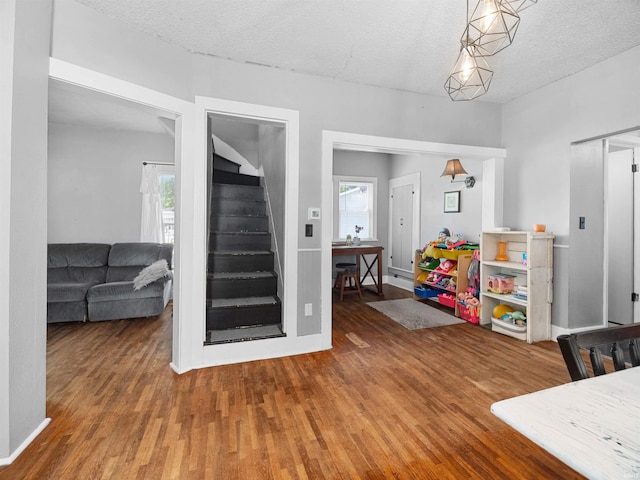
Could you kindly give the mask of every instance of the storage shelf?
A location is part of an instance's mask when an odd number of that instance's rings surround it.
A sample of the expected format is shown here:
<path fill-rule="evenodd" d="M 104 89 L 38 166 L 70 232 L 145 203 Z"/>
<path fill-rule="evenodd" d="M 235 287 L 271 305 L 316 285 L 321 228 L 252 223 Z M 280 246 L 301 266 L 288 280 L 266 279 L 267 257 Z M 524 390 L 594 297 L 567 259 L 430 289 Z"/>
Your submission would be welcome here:
<path fill-rule="evenodd" d="M 512 294 L 499 294 L 491 292 L 486 291 L 481 293 L 482 295 L 487 297 L 496 299 L 502 302 L 506 302 L 516 304 L 525 307 L 529 306 L 527 300 L 517 298 Z"/>
<path fill-rule="evenodd" d="M 419 269 L 422 271 L 432 273 L 430 272 L 436 273 L 441 275 L 445 275 L 450 277 L 454 277 L 454 278 L 458 276 L 456 268 L 455 273 L 450 273 L 438 270 L 424 269 Z"/>
<path fill-rule="evenodd" d="M 553 234 L 549 233 L 520 232 L 481 232 L 481 258 L 480 275 L 482 284 L 481 301 L 482 305 L 480 323 L 484 325 L 491 324 L 493 330 L 531 343 L 551 339 L 551 306 L 553 290 Z M 527 320 L 526 328 L 518 332 L 506 325 L 492 321 L 492 312 L 495 307 L 503 303 L 525 313 Z M 514 285 L 526 286 L 527 298 L 517 298 L 514 293 L 502 294 L 488 291 L 488 278 L 499 274 L 507 274 L 514 277 Z M 499 253 L 505 253 L 508 258 L 507 262 L 494 260 Z M 527 266 L 522 263 L 523 257 L 527 259 Z M 500 242 L 506 242 L 505 246 L 498 247 Z"/>
<path fill-rule="evenodd" d="M 426 287 L 435 291 L 449 293 L 457 298 L 457 294 L 465 291 L 469 284 L 468 279 L 466 274 L 458 276 L 459 271 L 467 272 L 472 258 L 472 251 L 452 251 L 446 250 L 442 252 L 438 252 L 439 256 L 427 265 L 433 268 L 428 268 L 423 261 L 421 250 L 416 250 L 414 258 L 414 293 L 413 298 L 419 300 L 427 298 L 428 293 L 421 289 L 422 286 Z M 456 289 L 445 288 L 437 285 L 425 282 L 426 278 L 420 278 L 424 275 L 431 272 L 450 278 L 456 279 Z M 456 266 L 448 272 L 444 272 L 433 267 L 440 264 L 440 256 L 449 260 L 457 262 Z M 454 310 L 454 315 L 459 316 L 459 309 L 458 304 L 455 300 L 451 306 Z"/>
<path fill-rule="evenodd" d="M 491 266 L 508 269 L 522 271 L 526 271 L 530 269 L 527 265 L 523 265 L 522 263 L 506 261 L 483 261 L 484 265 Z"/>
<path fill-rule="evenodd" d="M 429 287 L 434 288 L 447 292 L 451 293 L 456 294 L 456 290 L 442 287 L 436 284 L 427 283 L 423 283 L 423 285 L 425 285 Z"/>

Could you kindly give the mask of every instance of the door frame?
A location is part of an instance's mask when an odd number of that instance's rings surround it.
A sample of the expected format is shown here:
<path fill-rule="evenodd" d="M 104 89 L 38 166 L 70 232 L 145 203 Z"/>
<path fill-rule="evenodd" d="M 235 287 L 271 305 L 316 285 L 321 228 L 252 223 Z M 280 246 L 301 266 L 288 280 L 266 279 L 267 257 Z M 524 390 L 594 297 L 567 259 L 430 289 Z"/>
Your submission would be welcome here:
<path fill-rule="evenodd" d="M 591 325 L 575 327 L 569 323 L 568 331 L 582 331 L 606 327 L 608 323 L 609 281 L 608 277 L 609 265 L 607 252 L 610 247 L 609 240 L 608 210 L 609 206 L 607 168 L 608 145 L 612 140 L 618 144 L 625 141 L 629 147 L 636 144 L 640 145 L 640 137 L 629 135 L 635 132 L 640 132 L 640 125 L 622 130 L 571 142 L 570 182 L 570 215 L 569 286 L 568 308 L 576 318 L 594 319 Z M 582 197 L 575 198 L 585 189 L 585 182 L 591 187 L 589 202 L 585 202 Z M 589 216 L 586 229 L 580 229 L 578 225 L 578 216 Z M 575 152 L 584 146 L 593 150 L 591 156 Z M 591 258 L 601 256 L 601 262 L 594 265 L 584 261 L 585 258 Z M 584 235 L 589 229 L 597 230 L 595 238 Z M 638 238 L 639 226 L 634 224 L 634 237 Z M 638 190 L 638 182 L 634 180 L 634 199 Z M 640 267 L 636 264 L 634 277 L 638 277 Z M 638 305 L 634 305 L 634 316 L 637 309 Z M 579 284 L 577 288 L 570 287 Z M 636 211 L 635 218 L 639 217 Z"/>
<path fill-rule="evenodd" d="M 419 248 L 420 238 L 420 225 L 421 213 L 420 209 L 421 201 L 421 176 L 419 171 L 414 173 L 395 178 L 389 179 L 389 217 L 388 256 L 388 268 L 393 268 L 397 270 L 405 271 L 396 267 L 391 267 L 392 262 L 393 232 L 393 223 L 392 212 L 393 198 L 392 194 L 393 188 L 409 185 L 413 186 L 413 194 L 412 201 L 413 205 L 412 216 L 412 225 L 411 240 L 412 252 Z M 408 273 L 413 274 L 413 272 Z"/>
<path fill-rule="evenodd" d="M 605 145 L 603 157 L 603 161 L 607 163 L 603 176 L 604 188 L 605 219 L 604 236 L 604 247 L 607 252 L 611 246 L 608 240 L 610 236 L 610 226 L 608 215 L 610 205 L 609 180 L 607 173 L 610 161 L 609 154 L 610 145 L 622 147 L 631 151 L 632 158 L 631 163 L 636 165 L 640 164 L 640 137 L 635 137 L 628 135 L 613 134 L 602 139 Z M 632 189 L 633 204 L 632 208 L 633 224 L 631 233 L 632 237 L 631 241 L 632 245 L 631 259 L 632 267 L 632 287 L 634 293 L 640 293 L 640 243 L 636 240 L 640 239 L 640 181 L 636 178 L 637 173 L 633 173 L 631 190 Z M 609 293 L 610 285 L 608 255 L 602 255 L 605 262 L 604 270 L 605 274 L 603 280 L 603 323 L 606 327 L 609 322 Z M 631 323 L 640 323 L 640 301 L 632 302 L 631 312 Z M 639 131 L 639 128 L 631 131 Z M 630 133 L 630 131 L 623 132 Z"/>
<path fill-rule="evenodd" d="M 195 156 L 197 168 L 196 220 L 192 243 L 197 259 L 193 267 L 195 276 L 199 279 L 197 296 L 199 308 L 193 322 L 198 327 L 192 333 L 193 346 L 199 352 L 198 365 L 204 367 L 286 356 L 320 350 L 319 335 L 298 336 L 298 286 L 299 164 L 299 111 L 209 97 L 196 96 L 195 111 L 196 129 L 195 138 L 196 145 Z M 206 323 L 205 298 L 207 248 L 206 244 L 207 178 L 206 172 L 208 137 L 207 119 L 210 115 L 231 118 L 251 123 L 275 125 L 285 129 L 285 191 L 284 253 L 283 297 L 282 327 L 287 336 L 240 342 L 204 345 Z"/>
<path fill-rule="evenodd" d="M 192 216 L 188 214 L 193 207 L 189 193 L 192 189 L 190 184 L 193 177 L 193 146 L 194 118 L 193 103 L 70 63 L 51 57 L 49 68 L 49 78 L 99 92 L 113 97 L 156 108 L 175 115 L 175 125 L 176 205 L 174 257 L 175 261 L 174 276 L 172 351 L 171 368 L 178 373 L 183 373 L 193 368 L 192 350 L 189 343 L 190 337 L 188 333 L 190 324 L 185 319 L 192 318 L 195 304 L 192 298 L 187 298 L 186 292 L 192 291 L 193 279 L 190 275 L 189 266 L 193 263 L 192 248 L 183 248 L 187 240 L 185 233 L 193 229 Z"/>
<path fill-rule="evenodd" d="M 483 159 L 483 169 L 482 226 L 483 230 L 502 225 L 503 219 L 504 163 L 507 151 L 501 148 L 449 144 L 358 134 L 353 133 L 322 130 L 321 169 L 321 209 L 325 212 L 321 237 L 320 279 L 321 283 L 321 341 L 323 350 L 331 348 L 332 325 L 332 295 L 331 266 L 333 209 L 332 186 L 333 156 L 334 150 L 340 150 L 409 155 L 430 154 L 452 156 L 452 158 L 459 156 Z"/>

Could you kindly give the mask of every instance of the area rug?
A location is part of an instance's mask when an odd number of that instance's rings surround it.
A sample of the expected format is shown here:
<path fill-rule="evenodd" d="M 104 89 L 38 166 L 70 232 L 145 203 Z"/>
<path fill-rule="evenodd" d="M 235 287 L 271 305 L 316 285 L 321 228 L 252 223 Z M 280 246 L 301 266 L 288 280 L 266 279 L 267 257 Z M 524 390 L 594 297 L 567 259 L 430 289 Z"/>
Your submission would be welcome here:
<path fill-rule="evenodd" d="M 463 320 L 425 304 L 407 297 L 407 299 L 378 301 L 367 303 L 367 305 L 379 311 L 393 320 L 410 330 L 420 329 L 465 323 Z"/>

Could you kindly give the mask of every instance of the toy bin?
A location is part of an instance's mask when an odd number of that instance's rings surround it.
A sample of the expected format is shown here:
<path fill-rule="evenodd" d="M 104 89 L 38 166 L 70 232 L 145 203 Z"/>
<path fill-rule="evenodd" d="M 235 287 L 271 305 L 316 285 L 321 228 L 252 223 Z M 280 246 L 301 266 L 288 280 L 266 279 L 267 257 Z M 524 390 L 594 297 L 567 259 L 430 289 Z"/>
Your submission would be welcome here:
<path fill-rule="evenodd" d="M 515 276 L 511 275 L 501 274 L 492 274 L 487 276 L 487 290 L 490 292 L 500 294 L 506 294 L 511 293 L 514 289 L 514 282 Z"/>
<path fill-rule="evenodd" d="M 424 298 L 428 298 L 435 297 L 438 293 L 434 290 L 430 289 L 419 286 L 415 286 L 414 289 L 414 293 L 417 297 Z"/>
<path fill-rule="evenodd" d="M 452 294 L 442 293 L 437 295 L 440 304 L 451 308 L 455 308 L 455 298 Z"/>
<path fill-rule="evenodd" d="M 480 324 L 480 311 L 481 305 L 470 306 L 463 302 L 458 302 L 458 307 L 459 313 L 461 318 L 466 321 L 475 324 Z"/>
<path fill-rule="evenodd" d="M 492 317 L 491 321 L 492 323 L 492 330 L 499 333 L 513 337 L 517 339 L 526 341 L 527 337 L 527 325 L 520 326 L 513 324 L 513 323 Z"/>

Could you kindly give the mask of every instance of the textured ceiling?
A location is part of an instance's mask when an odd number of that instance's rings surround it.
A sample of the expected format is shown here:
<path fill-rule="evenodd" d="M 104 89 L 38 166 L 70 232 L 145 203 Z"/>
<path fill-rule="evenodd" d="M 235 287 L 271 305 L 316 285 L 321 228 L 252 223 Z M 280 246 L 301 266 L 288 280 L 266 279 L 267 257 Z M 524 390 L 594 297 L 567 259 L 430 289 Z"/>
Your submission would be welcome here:
<path fill-rule="evenodd" d="M 459 51 L 459 39 L 466 25 L 466 2 L 462 0 L 122 0 L 77 0 L 83 4 L 156 37 L 195 53 L 364 84 L 445 97 L 444 84 Z M 640 0 L 539 0 L 536 4 L 522 11 L 520 24 L 513 44 L 489 60 L 495 73 L 489 93 L 476 100 L 503 103 L 577 72 L 640 44 Z M 139 111 L 131 105 L 112 104 L 105 98 L 83 98 L 83 91 L 52 84 L 50 91 L 50 121 L 149 131 L 163 131 L 153 112 Z M 93 101 L 101 102 L 98 109 Z"/>
<path fill-rule="evenodd" d="M 460 37 L 465 27 L 467 3 L 463 0 L 116 0 L 78 0 L 84 4 L 159 38 L 194 52 L 242 62 L 248 62 L 354 82 L 426 94 L 446 96 L 443 85 L 458 54 Z M 581 70 L 623 51 L 640 44 L 640 0 L 541 0 L 521 12 L 521 22 L 513 45 L 491 59 L 491 65 L 495 73 L 490 91 L 480 100 L 502 103 Z"/>

